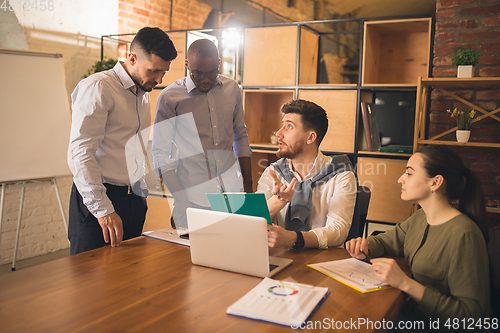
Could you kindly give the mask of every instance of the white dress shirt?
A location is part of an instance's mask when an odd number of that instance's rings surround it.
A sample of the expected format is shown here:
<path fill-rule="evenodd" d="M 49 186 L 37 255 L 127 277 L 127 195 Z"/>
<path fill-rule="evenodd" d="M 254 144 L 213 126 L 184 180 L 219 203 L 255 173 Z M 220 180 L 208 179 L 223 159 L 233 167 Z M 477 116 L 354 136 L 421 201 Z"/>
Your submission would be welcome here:
<path fill-rule="evenodd" d="M 333 177 L 327 182 L 313 189 L 311 207 L 309 218 L 311 229 L 315 234 L 318 240 L 319 247 L 324 249 L 335 246 L 342 246 L 349 232 L 353 216 L 356 198 L 357 187 L 354 173 L 350 171 L 346 171 L 338 174 Z M 273 196 L 271 192 L 274 186 L 274 182 L 269 173 L 271 169 L 275 172 L 279 180 L 284 184 L 289 185 L 272 166 L 268 166 L 265 170 L 258 182 L 257 192 L 265 193 L 267 201 Z M 306 176 L 302 180 L 300 176 L 293 168 L 289 159 L 288 161 L 290 169 L 299 182 L 312 178 L 320 169 L 331 161 L 331 157 L 326 156 L 319 151 L 312 168 Z M 285 218 L 289 203 L 276 214 L 279 226 L 285 227 Z"/>
<path fill-rule="evenodd" d="M 180 183 L 189 201 L 198 205 L 208 207 L 210 203 L 204 194 L 224 191 L 229 192 L 238 192 L 243 191 L 243 179 L 237 158 L 251 155 L 251 151 L 244 121 L 241 91 L 238 84 L 233 80 L 220 75 L 216 80 L 216 84 L 207 92 L 198 91 L 190 75 L 173 83 L 162 91 L 158 98 L 153 137 L 153 145 L 152 152 L 155 169 L 161 168 L 162 173 L 171 170 L 175 170 Z"/>
<path fill-rule="evenodd" d="M 119 61 L 113 69 L 94 74 L 81 81 L 72 93 L 72 120 L 70 140 L 70 151 L 72 159 L 69 163 L 74 175 L 73 180 L 87 208 L 97 219 L 114 212 L 114 208 L 106 193 L 103 183 L 107 183 L 120 186 L 132 184 L 143 178 L 144 174 L 144 154 L 137 136 L 140 130 L 144 141 L 148 140 L 151 121 L 149 94 L 138 88 Z"/>

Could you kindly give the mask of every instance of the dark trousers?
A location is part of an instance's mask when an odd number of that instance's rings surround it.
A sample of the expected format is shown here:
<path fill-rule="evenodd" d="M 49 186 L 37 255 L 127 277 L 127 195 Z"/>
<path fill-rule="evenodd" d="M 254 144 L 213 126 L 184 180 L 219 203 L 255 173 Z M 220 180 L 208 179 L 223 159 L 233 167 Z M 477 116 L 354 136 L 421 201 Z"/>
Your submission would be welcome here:
<path fill-rule="evenodd" d="M 91 214 L 83 203 L 82 197 L 73 183 L 70 199 L 69 217 L 68 238 L 70 242 L 70 254 L 72 255 L 108 245 L 104 240 L 102 229 L 96 218 Z M 130 239 L 141 235 L 147 210 L 147 203 L 145 198 L 134 194 L 127 194 L 123 187 L 105 184 L 107 191 L 107 195 L 114 207 L 115 211 L 120 217 L 122 221 L 124 234 L 123 240 Z"/>

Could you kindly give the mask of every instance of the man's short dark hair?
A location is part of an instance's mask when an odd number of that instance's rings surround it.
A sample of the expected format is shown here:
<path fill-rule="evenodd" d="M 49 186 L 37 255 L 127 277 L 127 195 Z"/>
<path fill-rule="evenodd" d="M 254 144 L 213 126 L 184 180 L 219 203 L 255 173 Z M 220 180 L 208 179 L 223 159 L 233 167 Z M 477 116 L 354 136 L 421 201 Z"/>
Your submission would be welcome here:
<path fill-rule="evenodd" d="M 326 112 L 323 108 L 316 104 L 312 102 L 298 99 L 285 103 L 281 108 L 281 112 L 285 114 L 292 113 L 301 114 L 301 120 L 304 130 L 306 131 L 313 130 L 317 135 L 316 141 L 318 148 L 321 143 L 328 129 L 328 120 Z"/>
<path fill-rule="evenodd" d="M 211 41 L 207 39 L 198 39 L 191 44 L 188 49 L 188 57 L 195 55 L 202 58 L 208 58 L 217 57 L 219 56 L 217 48 L 215 44 Z"/>
<path fill-rule="evenodd" d="M 153 54 L 160 57 L 165 61 L 173 61 L 177 56 L 177 52 L 175 46 L 169 36 L 162 30 L 156 27 L 144 27 L 138 31 L 133 40 L 130 47 L 131 52 L 138 53 L 143 53 L 149 57 Z"/>

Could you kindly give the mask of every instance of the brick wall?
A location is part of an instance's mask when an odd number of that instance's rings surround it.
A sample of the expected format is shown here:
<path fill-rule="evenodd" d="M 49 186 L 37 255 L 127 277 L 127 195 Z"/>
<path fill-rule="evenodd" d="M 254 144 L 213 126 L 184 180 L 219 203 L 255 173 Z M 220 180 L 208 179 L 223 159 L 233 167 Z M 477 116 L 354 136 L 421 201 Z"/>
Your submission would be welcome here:
<path fill-rule="evenodd" d="M 69 244 L 54 186 L 49 183 L 45 185 L 26 187 L 25 194 L 17 255 L 16 261 L 68 248 Z M 0 248 L 0 265 L 10 263 L 13 258 L 21 194 L 21 187 L 5 189 L 4 207 Z M 72 182 L 72 177 L 58 177 L 57 183 L 66 220 L 68 222 L 69 200 Z"/>
<path fill-rule="evenodd" d="M 481 53 L 479 63 L 475 68 L 475 76 L 484 77 L 500 77 L 500 0 L 437 0 L 436 15 L 436 28 L 434 44 L 433 77 L 456 77 L 457 67 L 453 66 L 451 58 L 456 50 L 463 46 L 470 46 Z M 478 174 L 483 184 L 488 205 L 500 205 L 500 149 L 471 147 L 454 148 L 461 155 L 467 165 Z M 433 91 L 431 97 L 431 108 L 429 132 L 429 136 L 437 134 L 457 125 L 446 113 L 446 109 L 458 108 L 471 109 L 456 100 L 444 96 L 437 91 Z M 500 86 L 489 86 L 478 88 L 465 86 L 457 88 L 454 92 L 459 96 L 479 106 L 488 112 L 500 108 Z M 471 141 L 478 142 L 491 142 L 500 143 L 500 122 L 490 118 L 486 118 L 473 124 L 471 130 Z M 500 223 L 500 214 L 489 214 L 494 223 Z M 442 139 L 448 140 L 455 140 L 453 132 Z"/>
<path fill-rule="evenodd" d="M 194 29 L 202 28 L 205 21 L 211 11 L 211 7 L 201 2 L 194 0 L 119 0 L 119 12 L 118 21 L 120 34 L 135 33 L 144 26 L 158 27 L 164 30 L 171 30 Z M 118 57 L 122 59 L 125 58 L 127 51 L 127 45 L 120 45 Z M 172 22 L 170 22 L 171 1 L 173 1 Z M 133 36 L 125 36 L 120 39 L 132 40 Z"/>

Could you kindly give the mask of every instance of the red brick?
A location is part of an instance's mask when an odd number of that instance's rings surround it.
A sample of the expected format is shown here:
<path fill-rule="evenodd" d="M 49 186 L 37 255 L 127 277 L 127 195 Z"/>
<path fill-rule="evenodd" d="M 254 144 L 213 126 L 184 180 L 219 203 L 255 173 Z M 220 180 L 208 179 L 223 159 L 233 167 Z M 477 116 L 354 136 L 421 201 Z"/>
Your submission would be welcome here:
<path fill-rule="evenodd" d="M 497 176 L 496 179 L 496 183 L 499 184 L 500 184 L 500 176 Z M 500 205 L 500 199 L 497 204 L 498 205 Z"/>
<path fill-rule="evenodd" d="M 134 6 L 133 11 L 135 14 L 147 17 L 149 17 L 149 10 L 147 10 L 140 8 L 135 7 Z"/>
<path fill-rule="evenodd" d="M 500 5 L 494 5 L 490 6 L 479 6 L 467 8 L 460 10 L 459 13 L 460 15 L 481 16 L 487 16 L 500 13 Z"/>
<path fill-rule="evenodd" d="M 478 22 L 475 20 L 462 20 L 460 21 L 453 21 L 441 22 L 436 24 L 436 29 L 437 31 L 451 29 L 464 28 L 469 29 L 473 29 L 477 28 Z"/>
<path fill-rule="evenodd" d="M 459 6 L 477 4 L 478 2 L 478 0 L 442 0 L 437 3 L 439 3 L 439 7 L 444 8 L 454 7 Z"/>
<path fill-rule="evenodd" d="M 454 149 L 460 156 L 463 159 L 470 159 L 478 161 L 485 161 L 490 159 L 493 155 L 491 151 L 483 149 L 469 148 L 465 148 L 461 149 Z"/>
<path fill-rule="evenodd" d="M 451 118 L 449 114 L 437 114 L 431 113 L 430 116 L 430 122 L 433 123 L 454 123 L 456 122 L 455 119 Z"/>
<path fill-rule="evenodd" d="M 497 90 L 481 90 L 476 93 L 476 99 L 481 100 L 496 100 L 500 99 L 500 92 Z"/>
<path fill-rule="evenodd" d="M 455 33 L 453 32 L 443 32 L 439 33 L 436 33 L 435 36 L 435 40 L 438 41 L 453 41 L 454 37 L 455 37 Z"/>
<path fill-rule="evenodd" d="M 487 175 L 482 173 L 478 173 L 475 175 L 477 175 L 479 179 L 482 184 L 485 184 L 493 182 L 493 177 L 491 175 Z M 462 154 L 461 157 L 463 158 Z"/>
<path fill-rule="evenodd" d="M 500 195 L 500 186 L 492 186 L 483 184 L 483 188 L 485 195 Z"/>
<path fill-rule="evenodd" d="M 481 102 L 477 103 L 476 101 L 476 105 L 477 105 L 487 111 L 495 110 L 497 107 L 497 103 L 495 102 Z M 481 120 L 483 121 L 487 120 L 485 119 Z M 488 117 L 487 119 L 492 119 Z M 500 95 L 500 92 L 499 93 Z"/>
<path fill-rule="evenodd" d="M 500 64 L 500 55 L 494 54 L 496 55 L 484 55 L 480 57 L 479 62 L 481 64 Z"/>
<path fill-rule="evenodd" d="M 449 102 L 443 102 L 431 101 L 430 111 L 445 111 L 451 108 L 451 103 Z"/>
<path fill-rule="evenodd" d="M 487 18 L 483 18 L 482 21 L 483 25 L 486 26 L 500 26 L 500 17 L 489 17 Z"/>
<path fill-rule="evenodd" d="M 479 70 L 479 76 L 482 77 L 500 77 L 500 67 L 496 66 L 498 67 L 484 67 Z"/>
<path fill-rule="evenodd" d="M 434 67 L 432 71 L 432 76 L 435 77 L 456 77 L 457 73 L 457 69 L 456 67 L 452 68 L 438 68 Z"/>
<path fill-rule="evenodd" d="M 433 65 L 436 66 L 452 66 L 452 59 L 451 55 L 449 56 L 435 57 L 433 61 Z"/>
<path fill-rule="evenodd" d="M 493 126 L 474 126 L 474 124 L 471 128 L 471 136 L 484 137 L 489 136 L 493 136 L 496 132 L 496 128 Z"/>
<path fill-rule="evenodd" d="M 436 20 L 443 18 L 453 18 L 455 15 L 455 10 L 453 9 L 447 9 L 445 10 L 437 10 L 436 13 Z"/>
<path fill-rule="evenodd" d="M 458 36 L 460 40 L 467 40 L 488 39 L 493 39 L 500 38 L 500 31 L 477 31 L 479 32 L 475 32 L 464 34 L 459 34 L 459 36 Z"/>
<path fill-rule="evenodd" d="M 464 46 L 469 47 L 467 46 L 475 47 L 475 45 L 464 43 L 448 43 L 444 44 L 436 44 L 434 47 L 434 52 L 435 54 L 448 53 L 453 53 L 457 50 Z"/>
<path fill-rule="evenodd" d="M 500 42 L 495 42 L 497 43 L 483 43 L 480 45 L 480 49 L 485 52 L 496 52 L 500 51 Z"/>
<path fill-rule="evenodd" d="M 449 129 L 451 127 L 443 125 L 430 124 L 429 127 L 429 133 L 434 133 L 433 135 L 441 133 Z"/>
<path fill-rule="evenodd" d="M 474 162 L 470 167 L 471 170 L 479 172 L 498 173 L 500 173 L 500 164 L 495 163 L 483 162 Z"/>
<path fill-rule="evenodd" d="M 445 22 L 438 22 L 436 25 L 436 29 L 437 31 L 449 29 L 454 29 L 458 28 L 459 24 L 458 22 L 454 21 L 447 21 Z"/>

